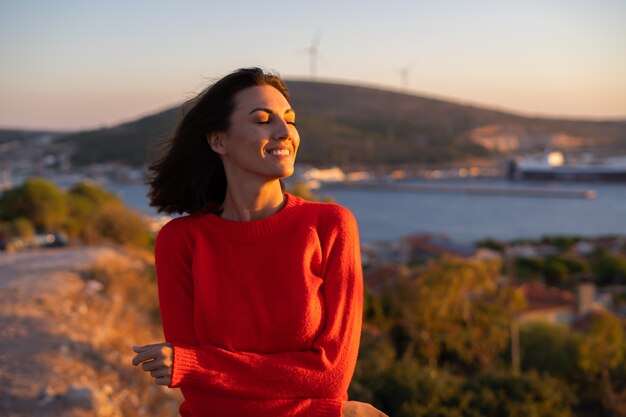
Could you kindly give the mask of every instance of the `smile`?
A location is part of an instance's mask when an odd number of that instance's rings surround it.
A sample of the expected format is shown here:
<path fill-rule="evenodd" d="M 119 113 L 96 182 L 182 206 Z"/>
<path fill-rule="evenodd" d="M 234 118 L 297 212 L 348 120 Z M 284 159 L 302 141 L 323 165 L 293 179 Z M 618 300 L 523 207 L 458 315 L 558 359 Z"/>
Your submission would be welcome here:
<path fill-rule="evenodd" d="M 291 149 L 287 148 L 274 148 L 272 149 L 266 149 L 266 152 L 276 157 L 287 157 L 291 155 L 292 153 Z"/>

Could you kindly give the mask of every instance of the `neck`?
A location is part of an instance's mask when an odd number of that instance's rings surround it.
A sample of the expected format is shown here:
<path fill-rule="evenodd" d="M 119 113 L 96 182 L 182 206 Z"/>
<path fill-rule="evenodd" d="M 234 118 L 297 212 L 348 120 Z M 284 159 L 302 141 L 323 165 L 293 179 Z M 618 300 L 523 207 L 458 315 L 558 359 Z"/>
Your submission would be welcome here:
<path fill-rule="evenodd" d="M 243 184 L 236 187 L 232 187 L 228 184 L 223 206 L 221 217 L 228 220 L 237 221 L 249 221 L 258 220 L 272 215 L 276 213 L 282 208 L 284 201 L 284 197 L 279 180 L 274 180 L 263 184 L 260 187 L 249 184 Z"/>

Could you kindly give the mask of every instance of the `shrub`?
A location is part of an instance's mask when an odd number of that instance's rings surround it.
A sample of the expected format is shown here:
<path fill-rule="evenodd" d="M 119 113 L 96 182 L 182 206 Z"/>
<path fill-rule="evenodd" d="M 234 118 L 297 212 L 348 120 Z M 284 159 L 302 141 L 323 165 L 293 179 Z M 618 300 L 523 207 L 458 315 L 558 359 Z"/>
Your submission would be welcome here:
<path fill-rule="evenodd" d="M 34 177 L 28 179 L 25 183 L 17 187 L 12 188 L 4 192 L 0 197 L 0 218 L 6 220 L 13 220 L 19 217 L 26 217 L 36 228 L 48 230 L 58 229 L 64 221 L 67 215 L 66 194 L 53 183 L 43 178 Z"/>

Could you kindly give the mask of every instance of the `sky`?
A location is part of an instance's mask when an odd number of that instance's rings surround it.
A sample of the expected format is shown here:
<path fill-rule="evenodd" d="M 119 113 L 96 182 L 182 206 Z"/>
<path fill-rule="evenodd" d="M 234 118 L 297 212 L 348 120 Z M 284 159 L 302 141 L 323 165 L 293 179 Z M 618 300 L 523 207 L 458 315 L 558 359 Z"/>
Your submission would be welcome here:
<path fill-rule="evenodd" d="M 521 115 L 594 119 L 626 119 L 626 0 L 512 0 L 402 1 L 334 0 L 301 1 L 147 0 L 142 1 L 26 0 L 1 0 L 0 5 L 0 128 L 74 130 L 110 126 L 174 106 L 192 97 L 212 81 L 239 67 L 258 66 L 278 72 L 284 79 L 309 79 L 309 57 L 305 51 L 319 35 L 318 80 L 398 90 L 402 88 L 400 69 L 409 67 L 407 93 L 510 111 Z"/>

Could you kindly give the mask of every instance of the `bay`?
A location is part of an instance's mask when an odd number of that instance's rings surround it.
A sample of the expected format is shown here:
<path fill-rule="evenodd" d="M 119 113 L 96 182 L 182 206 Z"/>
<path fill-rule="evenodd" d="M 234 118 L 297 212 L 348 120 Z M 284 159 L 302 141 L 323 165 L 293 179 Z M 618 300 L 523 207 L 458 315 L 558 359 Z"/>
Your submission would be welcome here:
<path fill-rule="evenodd" d="M 350 209 L 358 220 L 361 241 L 396 240 L 408 234 L 421 233 L 443 233 L 455 240 L 471 244 L 475 241 L 489 237 L 505 240 L 525 238 L 539 238 L 545 235 L 576 235 L 592 237 L 610 234 L 626 234 L 626 184 L 535 182 L 513 182 L 497 179 L 456 179 L 411 181 L 414 183 L 500 187 L 508 189 L 535 187 L 555 190 L 555 197 L 534 197 L 518 195 L 482 195 L 458 193 L 445 193 L 387 190 L 383 188 L 372 189 L 342 188 L 327 186 L 315 191 L 320 195 L 332 197 L 338 203 Z M 129 206 L 142 213 L 153 216 L 158 214 L 148 204 L 145 185 L 130 185 L 113 185 L 108 188 L 114 192 Z M 591 199 L 558 197 L 557 189 L 580 190 L 595 190 L 598 197 Z"/>

